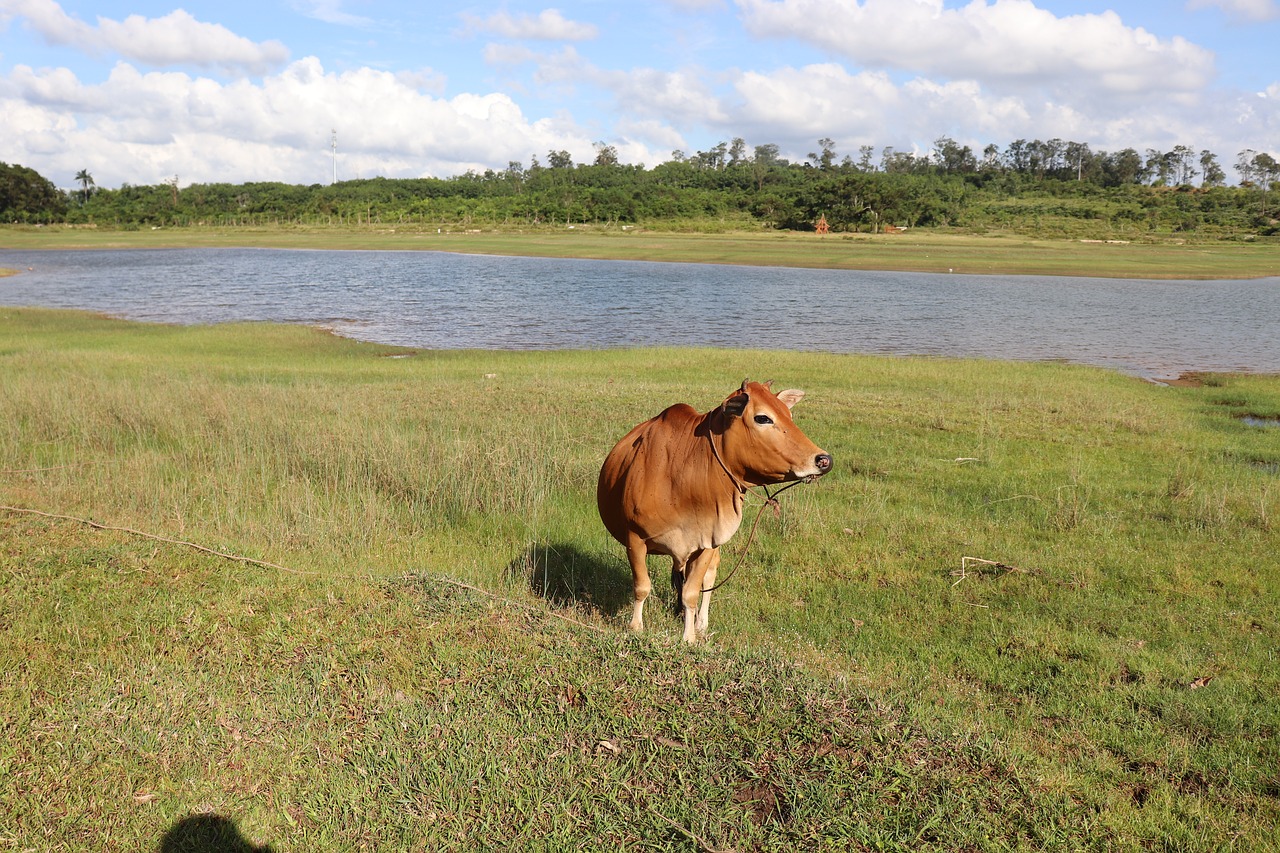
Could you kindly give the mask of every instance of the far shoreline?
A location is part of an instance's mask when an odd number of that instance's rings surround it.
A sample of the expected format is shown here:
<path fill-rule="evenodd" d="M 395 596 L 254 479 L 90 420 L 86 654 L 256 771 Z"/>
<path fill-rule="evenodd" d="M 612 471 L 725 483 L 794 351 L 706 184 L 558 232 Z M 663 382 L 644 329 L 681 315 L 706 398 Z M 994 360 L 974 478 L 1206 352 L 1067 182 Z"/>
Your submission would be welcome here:
<path fill-rule="evenodd" d="M 1280 242 L 1265 240 L 1194 240 L 1161 236 L 1139 241 L 1103 241 L 1036 238 L 1002 232 L 977 235 L 957 231 L 913 230 L 891 234 L 843 233 L 825 234 L 773 231 L 683 232 L 591 225 L 532 228 L 468 228 L 460 226 L 376 225 L 365 227 L 158 227 L 147 230 L 124 230 L 79 226 L 0 226 L 0 251 L 195 248 L 261 248 L 322 250 L 433 251 L 495 255 L 835 269 L 990 275 L 1015 275 L 1184 280 L 1254 279 L 1280 276 Z"/>

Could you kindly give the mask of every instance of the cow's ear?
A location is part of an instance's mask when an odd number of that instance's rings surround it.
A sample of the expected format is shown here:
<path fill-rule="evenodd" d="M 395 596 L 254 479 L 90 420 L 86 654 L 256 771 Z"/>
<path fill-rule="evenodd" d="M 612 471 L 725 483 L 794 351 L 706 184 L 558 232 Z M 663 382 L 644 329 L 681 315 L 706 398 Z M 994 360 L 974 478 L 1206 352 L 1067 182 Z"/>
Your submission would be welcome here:
<path fill-rule="evenodd" d="M 744 390 L 740 390 L 733 395 L 726 399 L 722 405 L 723 410 L 728 416 L 736 418 L 741 417 L 746 407 L 749 400 L 749 396 Z"/>
<path fill-rule="evenodd" d="M 780 392 L 776 395 L 780 402 L 782 402 L 789 410 L 804 397 L 804 391 L 796 389 L 788 389 Z"/>

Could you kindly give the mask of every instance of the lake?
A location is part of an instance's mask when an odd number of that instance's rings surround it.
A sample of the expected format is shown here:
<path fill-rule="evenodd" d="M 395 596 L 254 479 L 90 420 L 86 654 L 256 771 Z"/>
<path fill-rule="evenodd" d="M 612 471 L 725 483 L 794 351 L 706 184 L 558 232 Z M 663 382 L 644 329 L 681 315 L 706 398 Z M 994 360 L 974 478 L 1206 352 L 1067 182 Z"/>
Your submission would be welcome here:
<path fill-rule="evenodd" d="M 690 264 L 485 256 L 416 251 L 323 251 L 256 249 L 186 249 L 75 251 L 0 251 L 0 266 L 24 271 L 0 281 L 0 305 L 81 308 L 137 320 L 173 323 L 268 321 L 317 325 L 356 339 L 421 348 L 559 349 L 680 345 L 1061 361 L 1097 365 L 1154 380 L 1173 379 L 1185 371 L 1280 372 L 1280 277 L 1240 281 L 1155 281 L 1031 276 L 989 276 L 796 269 Z"/>

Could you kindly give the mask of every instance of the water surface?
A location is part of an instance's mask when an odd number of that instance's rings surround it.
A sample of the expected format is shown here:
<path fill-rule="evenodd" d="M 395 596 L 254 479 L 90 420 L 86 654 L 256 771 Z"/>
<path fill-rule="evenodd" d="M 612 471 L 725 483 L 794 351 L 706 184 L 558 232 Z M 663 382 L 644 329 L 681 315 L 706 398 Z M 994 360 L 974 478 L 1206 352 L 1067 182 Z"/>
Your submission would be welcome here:
<path fill-rule="evenodd" d="M 239 249 L 0 251 L 0 266 L 24 271 L 0 281 L 0 304 L 80 308 L 138 320 L 194 324 L 257 320 L 321 325 L 357 339 L 425 348 L 559 349 L 675 345 L 1054 360 L 1098 365 L 1153 379 L 1174 378 L 1186 370 L 1280 372 L 1280 277 L 1241 281 L 1166 281 L 816 270 L 691 264 L 483 256 L 417 251 L 350 251 Z"/>

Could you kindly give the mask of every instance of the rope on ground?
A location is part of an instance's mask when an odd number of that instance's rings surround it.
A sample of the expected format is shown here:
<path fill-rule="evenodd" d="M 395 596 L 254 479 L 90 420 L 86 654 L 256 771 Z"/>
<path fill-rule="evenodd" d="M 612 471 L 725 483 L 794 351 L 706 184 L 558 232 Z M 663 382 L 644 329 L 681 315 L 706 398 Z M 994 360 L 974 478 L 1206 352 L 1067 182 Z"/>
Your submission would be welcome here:
<path fill-rule="evenodd" d="M 76 522 L 101 530 L 121 532 L 147 539 L 186 547 L 226 559 L 265 567 L 297 575 L 324 576 L 324 573 L 294 569 L 273 563 L 217 550 L 188 541 L 163 536 L 125 527 L 108 525 L 80 517 L 49 513 L 29 508 L 0 505 L 0 510 L 15 513 L 30 514 L 46 518 Z"/>
<path fill-rule="evenodd" d="M 193 542 L 150 533 L 132 528 L 102 524 L 82 517 L 50 513 L 30 508 L 0 505 L 0 511 L 38 516 L 44 518 L 80 523 L 99 530 L 120 532 L 145 539 L 182 546 L 225 559 L 277 570 L 296 575 L 352 580 L 372 578 L 368 576 L 344 575 L 296 569 L 274 563 L 214 549 Z M 500 602 L 553 617 L 599 633 L 607 633 L 603 628 L 589 624 L 560 613 L 496 594 L 474 585 L 444 577 L 430 577 L 433 581 L 474 592 Z"/>

